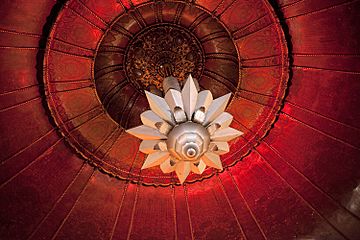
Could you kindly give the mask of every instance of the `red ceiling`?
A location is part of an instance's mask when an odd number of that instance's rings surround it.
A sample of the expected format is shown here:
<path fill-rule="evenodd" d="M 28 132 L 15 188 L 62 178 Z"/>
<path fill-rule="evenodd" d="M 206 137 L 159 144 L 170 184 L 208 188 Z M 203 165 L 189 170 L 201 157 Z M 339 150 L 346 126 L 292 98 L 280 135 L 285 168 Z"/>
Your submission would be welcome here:
<path fill-rule="evenodd" d="M 210 172 L 209 178 L 180 186 L 169 181 L 166 187 L 153 187 L 163 179 L 159 171 L 139 172 L 143 156 L 131 158 L 130 153 L 137 143 L 119 145 L 111 154 L 129 168 L 115 172 L 83 153 L 95 146 L 77 147 L 71 141 L 73 131 L 66 132 L 51 109 L 49 85 L 43 74 L 53 67 L 61 76 L 70 69 L 74 75 L 80 74 L 82 65 L 72 70 L 70 64 L 60 67 L 62 61 L 48 65 L 48 61 L 43 62 L 49 49 L 46 42 L 53 32 L 51 28 L 59 13 L 65 14 L 64 1 L 20 0 L 3 0 L 0 9 L 0 122 L 0 239 L 226 239 L 246 239 L 250 240 L 273 239 L 360 239 L 360 51 L 359 19 L 360 15 L 360 1 L 340 0 L 280 0 L 267 2 L 263 0 L 212 1 L 208 0 L 186 1 L 186 5 L 195 5 L 217 16 L 232 32 L 230 24 L 238 21 L 253 31 L 244 32 L 239 38 L 251 36 L 248 45 L 238 51 L 242 74 L 248 71 L 248 67 L 271 68 L 271 61 L 261 61 L 269 57 L 269 49 L 261 49 L 256 43 L 266 38 L 261 35 L 262 17 L 258 12 L 262 6 L 272 6 L 275 21 L 272 25 L 279 26 L 285 35 L 290 62 L 290 75 L 286 94 L 283 108 L 278 112 L 276 121 L 265 137 L 244 138 L 232 147 L 231 161 L 223 172 Z M 110 22 L 122 12 L 135 9 L 140 9 L 136 14 L 146 14 L 140 7 L 147 1 L 75 0 L 70 2 L 90 15 L 82 19 L 101 29 L 91 32 L 96 36 L 102 32 L 102 24 Z M 249 79 L 247 84 L 237 89 L 240 98 L 255 105 L 268 105 L 275 96 L 257 91 L 256 87 L 267 85 L 274 76 L 264 70 L 263 78 L 268 81 L 257 83 L 261 77 Z M 96 129 L 86 123 L 85 117 L 78 124 L 83 126 L 80 138 L 91 141 L 91 135 Z M 101 145 L 109 149 L 112 142 L 129 143 L 120 133 Z M 76 94 L 66 106 L 75 106 L 86 98 L 84 94 Z M 242 145 L 251 145 L 249 154 L 244 157 L 236 154 Z M 72 35 L 86 43 L 92 40 L 73 29 Z M 249 111 L 247 122 L 264 113 L 259 109 L 253 114 Z M 245 127 L 249 136 L 256 136 L 251 125 Z M 235 102 L 236 112 L 244 111 L 241 104 Z M 77 20 L 67 22 L 64 26 L 77 26 Z M 72 85 L 65 84 L 59 91 L 70 90 Z M 126 173 L 125 177 L 117 173 L 122 171 Z M 256 19 L 246 18 L 248 13 Z M 236 8 L 237 4 L 248 7 Z M 225 19 L 230 11 L 234 14 Z M 97 47 L 90 44 L 87 48 Z M 103 171 L 120 178 L 113 177 Z"/>

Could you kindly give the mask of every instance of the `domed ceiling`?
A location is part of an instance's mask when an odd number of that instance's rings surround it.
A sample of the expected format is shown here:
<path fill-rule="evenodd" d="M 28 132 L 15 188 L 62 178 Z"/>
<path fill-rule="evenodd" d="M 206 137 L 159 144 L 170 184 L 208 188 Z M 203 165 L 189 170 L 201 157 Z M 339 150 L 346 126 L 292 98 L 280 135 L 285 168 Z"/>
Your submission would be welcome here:
<path fill-rule="evenodd" d="M 360 3 L 356 0 L 192 0 L 184 1 L 94 0 L 42 1 L 4 0 L 0 9 L 0 76 L 1 80 L 0 91 L 0 239 L 255 239 L 360 239 L 360 63 L 359 59 L 360 39 L 357 23 L 360 16 Z M 208 167 L 202 174 L 191 173 L 183 185 L 173 173 L 164 173 L 157 167 L 141 170 L 146 155 L 139 151 L 140 140 L 124 131 L 141 124 L 140 114 L 149 108 L 144 90 L 161 95 L 163 78 L 171 72 L 183 84 L 189 74 L 198 80 L 200 90 L 210 90 L 215 98 L 231 92 L 231 99 L 226 111 L 234 116 L 232 127 L 245 134 L 230 142 L 230 152 L 221 157 L 223 171 Z"/>

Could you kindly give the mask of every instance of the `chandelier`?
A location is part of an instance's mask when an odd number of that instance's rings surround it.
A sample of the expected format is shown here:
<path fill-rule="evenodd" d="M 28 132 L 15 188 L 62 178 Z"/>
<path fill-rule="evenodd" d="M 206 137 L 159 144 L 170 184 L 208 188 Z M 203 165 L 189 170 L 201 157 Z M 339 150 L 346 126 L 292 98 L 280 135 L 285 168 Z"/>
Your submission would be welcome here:
<path fill-rule="evenodd" d="M 231 114 L 224 112 L 230 98 L 231 93 L 225 95 L 215 99 L 213 99 L 212 93 L 208 90 L 199 91 L 199 87 L 198 82 L 189 75 L 182 89 L 177 79 L 172 76 L 166 77 L 163 82 L 164 98 L 147 91 L 145 93 L 151 109 L 144 112 L 140 115 L 143 125 L 133 128 L 127 130 L 128 133 L 143 140 L 140 145 L 139 150 L 148 155 L 142 166 L 142 170 L 159 165 L 162 172 L 167 173 L 175 171 L 181 185 L 192 171 L 197 174 L 203 173 L 207 166 L 222 170 L 222 163 L 219 155 L 229 152 L 229 141 L 243 134 L 243 133 L 233 128 L 229 127 L 233 119 Z"/>

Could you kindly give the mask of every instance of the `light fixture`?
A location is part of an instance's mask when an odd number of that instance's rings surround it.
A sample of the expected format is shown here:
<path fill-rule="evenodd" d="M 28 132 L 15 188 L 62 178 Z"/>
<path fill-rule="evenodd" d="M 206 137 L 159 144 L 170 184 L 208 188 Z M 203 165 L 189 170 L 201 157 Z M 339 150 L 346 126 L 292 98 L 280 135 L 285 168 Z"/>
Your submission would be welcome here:
<path fill-rule="evenodd" d="M 165 173 L 175 171 L 181 183 L 183 183 L 191 171 L 200 175 L 205 170 L 206 166 L 213 167 L 222 170 L 222 163 L 219 155 L 229 152 L 229 146 L 227 142 L 243 134 L 243 133 L 233 128 L 229 127 L 233 119 L 232 115 L 224 111 L 232 93 L 213 99 L 212 93 L 208 90 L 199 91 L 197 82 L 190 74 L 182 89 L 177 79 L 172 76 L 164 78 L 163 87 L 165 95 L 164 98 L 149 92 L 145 91 L 151 110 L 146 111 L 141 114 L 141 120 L 143 125 L 127 130 L 127 132 L 143 140 L 140 145 L 139 150 L 148 155 L 142 167 L 144 169 L 160 165 L 161 170 Z"/>

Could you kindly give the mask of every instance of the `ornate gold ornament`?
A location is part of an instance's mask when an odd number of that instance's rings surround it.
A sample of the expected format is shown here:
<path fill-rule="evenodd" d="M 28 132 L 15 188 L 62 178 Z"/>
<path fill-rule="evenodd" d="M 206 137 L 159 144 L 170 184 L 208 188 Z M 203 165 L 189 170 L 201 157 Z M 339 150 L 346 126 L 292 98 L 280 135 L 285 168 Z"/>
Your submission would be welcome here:
<path fill-rule="evenodd" d="M 175 171 L 181 183 L 183 183 L 191 171 L 200 175 L 205 170 L 206 166 L 213 167 L 222 170 L 222 163 L 219 155 L 229 152 L 229 146 L 227 142 L 243 134 L 243 133 L 233 128 L 229 127 L 233 119 L 232 115 L 224 111 L 232 93 L 213 99 L 212 93 L 208 90 L 199 91 L 197 82 L 190 74 L 182 89 L 177 79 L 172 76 L 165 78 L 163 82 L 164 98 L 145 91 L 151 110 L 146 111 L 141 114 L 141 120 L 144 125 L 133 128 L 127 130 L 127 132 L 143 140 L 139 147 L 140 151 L 148 155 L 142 167 L 144 169 L 160 165 L 161 170 L 165 173 Z"/>

